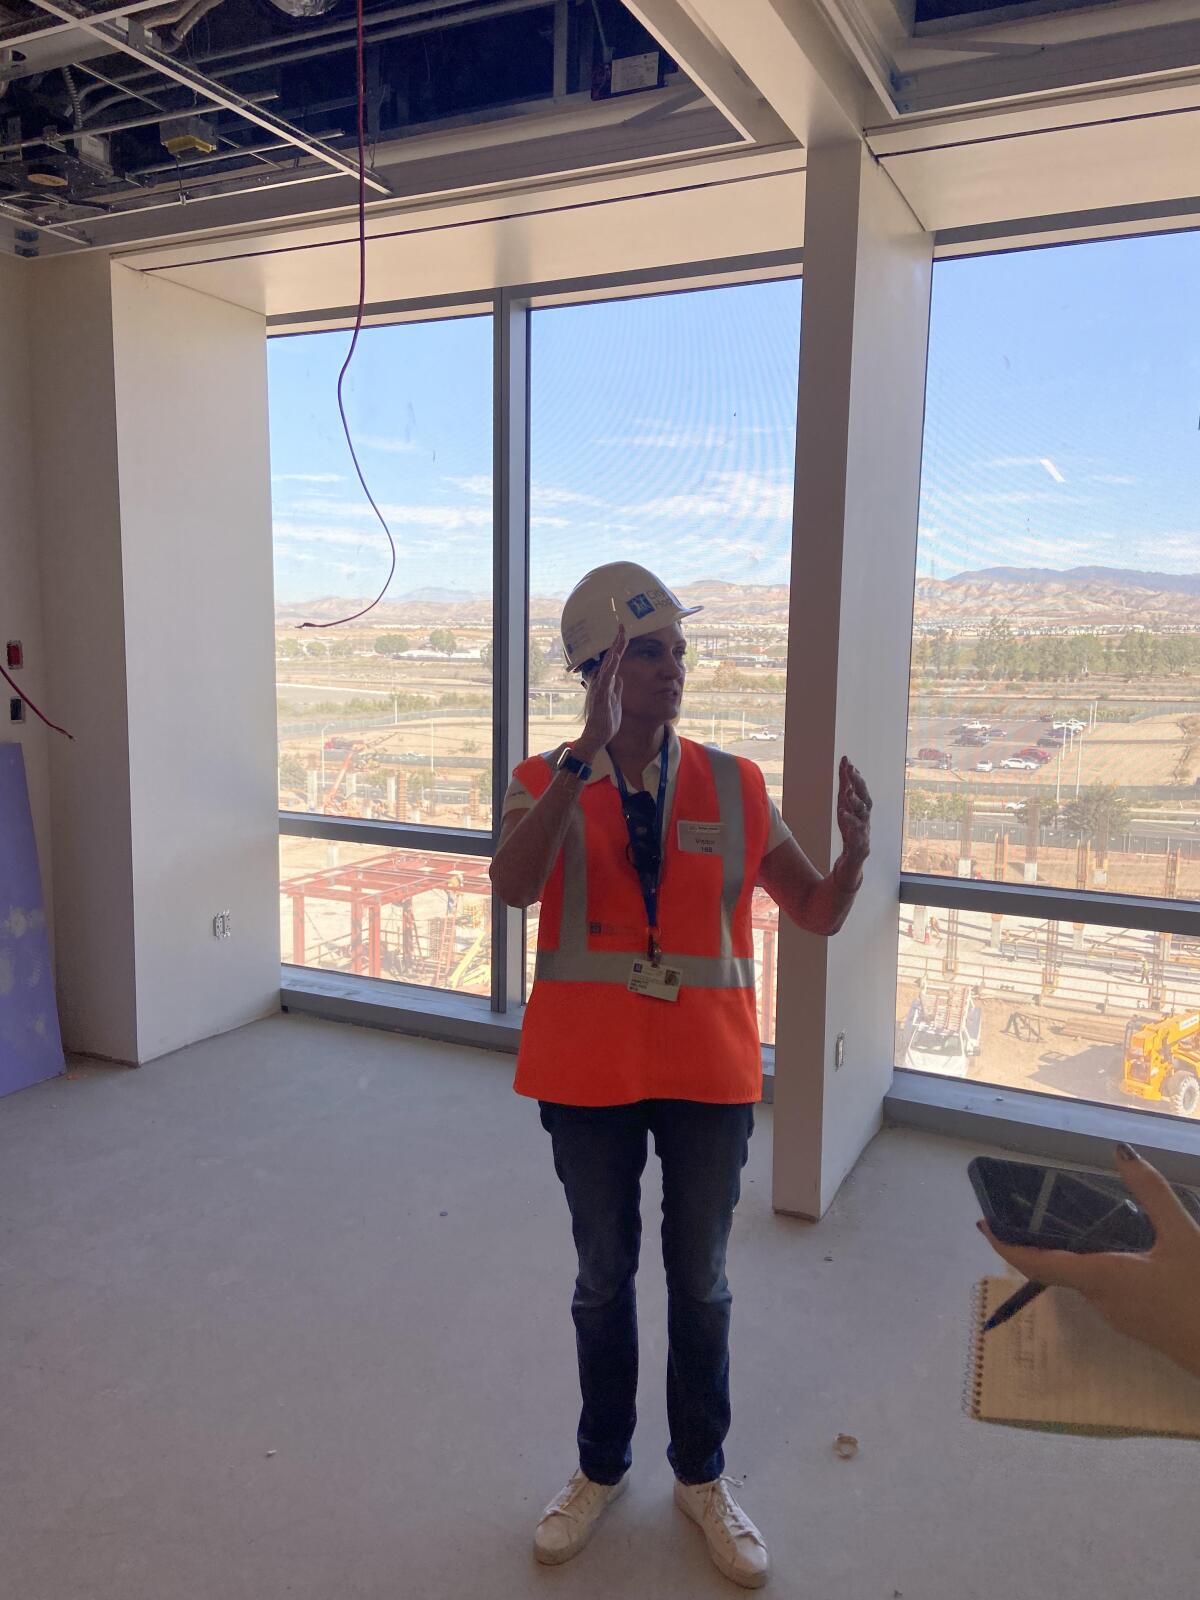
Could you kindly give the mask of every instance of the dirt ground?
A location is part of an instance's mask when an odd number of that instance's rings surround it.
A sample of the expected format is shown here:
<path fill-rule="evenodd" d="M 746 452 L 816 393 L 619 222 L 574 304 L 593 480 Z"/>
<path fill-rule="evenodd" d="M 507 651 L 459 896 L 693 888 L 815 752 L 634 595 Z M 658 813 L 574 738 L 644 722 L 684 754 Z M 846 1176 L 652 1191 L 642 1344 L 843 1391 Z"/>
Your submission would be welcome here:
<path fill-rule="evenodd" d="M 982 998 L 982 1050 L 967 1075 L 971 1080 L 1133 1109 L 1160 1109 L 1128 1097 L 1121 1090 L 1125 1020 L 1123 1016 L 1100 1017 L 1035 1005 L 1013 997 Z M 917 993 L 915 983 L 902 981 L 898 986 L 898 1019 L 903 1019 Z M 1041 1038 L 1019 1038 L 1012 1032 L 1014 1012 L 1040 1030 Z M 901 1031 L 898 1025 L 896 1065 L 903 1065 Z"/>

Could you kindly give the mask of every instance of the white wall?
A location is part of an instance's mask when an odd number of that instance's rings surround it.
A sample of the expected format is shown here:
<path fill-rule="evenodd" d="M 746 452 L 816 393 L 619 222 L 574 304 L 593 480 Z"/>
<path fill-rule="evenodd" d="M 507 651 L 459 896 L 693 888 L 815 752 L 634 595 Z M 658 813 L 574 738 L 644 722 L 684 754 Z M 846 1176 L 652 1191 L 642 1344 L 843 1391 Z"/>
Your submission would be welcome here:
<path fill-rule="evenodd" d="M 51 794 L 60 1007 L 68 1049 L 140 1063 L 277 1009 L 279 955 L 272 596 L 265 334 L 261 318 L 179 287 L 144 279 L 91 253 L 39 262 L 31 274 L 34 443 L 50 703 L 77 740 L 52 745 Z M 226 943 L 212 938 L 212 915 L 229 909 L 235 936 Z"/>
<path fill-rule="evenodd" d="M 889 180 L 856 140 L 809 152 L 789 664 L 789 683 L 807 685 L 808 694 L 789 693 L 783 813 L 824 869 L 840 850 L 835 807 L 838 760 L 846 753 L 863 771 L 875 800 L 871 859 L 856 907 L 842 932 L 826 944 L 786 926 L 781 933 L 779 1040 L 776 1057 L 774 1202 L 778 1210 L 820 1216 L 880 1123 L 882 1101 L 893 1076 L 895 966 L 908 686 L 932 245 Z M 845 1033 L 845 1065 L 835 1068 L 836 1040 Z"/>
<path fill-rule="evenodd" d="M 83 254 L 36 262 L 30 274 L 34 450 L 49 703 L 57 720 L 76 736 L 73 744 L 56 737 L 50 748 L 57 975 L 65 1047 L 125 1062 L 137 1059 L 126 678 L 109 267 L 100 255 Z"/>
<path fill-rule="evenodd" d="M 26 649 L 26 668 L 13 676 L 53 718 L 55 708 L 47 703 L 47 669 L 38 560 L 28 326 L 30 266 L 14 257 L 0 254 L 0 486 L 0 650 L 9 639 L 19 639 Z M 9 687 L 0 680 L 0 742 L 23 744 L 46 904 L 50 910 L 52 890 L 48 732 L 30 712 L 22 725 L 8 722 Z"/>
<path fill-rule="evenodd" d="M 280 962 L 272 557 L 265 326 L 256 314 L 118 266 L 111 268 L 128 697 L 139 1059 L 146 1060 L 278 1009 Z M 232 912 L 232 939 L 214 940 L 211 918 L 224 909 Z"/>

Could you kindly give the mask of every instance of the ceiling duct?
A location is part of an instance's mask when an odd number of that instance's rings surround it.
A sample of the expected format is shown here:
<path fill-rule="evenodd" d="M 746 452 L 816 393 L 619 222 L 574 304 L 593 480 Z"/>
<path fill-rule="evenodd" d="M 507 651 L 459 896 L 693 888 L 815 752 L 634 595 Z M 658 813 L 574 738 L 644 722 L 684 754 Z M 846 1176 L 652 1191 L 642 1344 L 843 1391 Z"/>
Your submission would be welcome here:
<path fill-rule="evenodd" d="M 146 211 L 163 212 L 157 233 L 201 225 L 181 214 L 183 206 L 285 186 L 291 191 L 332 178 L 343 180 L 309 206 L 348 205 L 346 182 L 357 176 L 356 14 L 353 0 L 134 0 L 129 13 L 119 17 L 112 0 L 0 0 L 0 219 L 50 230 L 60 243 L 116 243 L 137 227 L 121 223 Z M 455 130 L 465 163 L 474 148 L 492 155 L 487 125 L 569 108 L 588 124 L 602 74 L 632 60 L 653 65 L 632 87 L 653 94 L 681 81 L 674 64 L 619 0 L 365 0 L 366 130 L 371 159 L 366 184 L 373 199 L 393 193 L 386 171 L 405 168 L 413 135 L 438 127 Z M 644 137 L 656 151 L 676 136 L 650 122 Z M 633 95 L 627 117 L 638 116 Z"/>

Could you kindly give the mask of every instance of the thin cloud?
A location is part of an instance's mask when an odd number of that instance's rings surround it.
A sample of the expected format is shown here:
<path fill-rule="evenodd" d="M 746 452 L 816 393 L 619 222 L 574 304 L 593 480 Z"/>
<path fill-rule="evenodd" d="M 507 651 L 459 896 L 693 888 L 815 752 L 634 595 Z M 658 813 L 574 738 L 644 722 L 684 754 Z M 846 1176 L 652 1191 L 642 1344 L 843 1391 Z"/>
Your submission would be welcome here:
<path fill-rule="evenodd" d="M 574 490 L 536 483 L 530 489 L 530 507 L 536 511 L 551 511 L 574 506 L 590 508 L 600 507 L 605 503 L 594 496 Z M 450 477 L 444 480 L 464 493 L 483 498 L 491 498 L 493 491 L 493 478 L 486 474 L 478 474 L 465 477 Z"/>
<path fill-rule="evenodd" d="M 1065 483 L 1066 479 L 1053 461 L 1048 458 L 1039 458 L 1039 463 L 1053 480 L 1060 484 Z"/>
<path fill-rule="evenodd" d="M 413 440 L 397 437 L 366 435 L 356 437 L 356 443 L 376 451 L 393 454 L 414 454 L 423 453 L 427 447 Z"/>
<path fill-rule="evenodd" d="M 574 505 L 593 508 L 602 506 L 604 502 L 594 496 L 572 490 L 544 485 L 534 484 L 531 488 L 531 506 L 539 510 L 555 509 Z"/>
<path fill-rule="evenodd" d="M 625 436 L 596 438 L 592 443 L 602 447 L 631 447 L 676 450 L 726 448 L 734 436 L 727 428 L 714 426 L 697 428 L 667 428 Z"/>
<path fill-rule="evenodd" d="M 389 522 L 402 526 L 422 526 L 450 531 L 467 528 L 490 529 L 492 522 L 491 507 L 475 505 L 440 505 L 393 503 L 381 503 L 380 510 Z M 293 516 L 310 514 L 319 517 L 335 516 L 340 518 L 375 521 L 375 515 L 370 505 L 363 501 L 300 500 L 285 509 L 285 514 Z"/>
<path fill-rule="evenodd" d="M 708 474 L 699 490 L 654 499 L 641 505 L 622 508 L 623 514 L 653 519 L 688 521 L 718 520 L 735 522 L 743 520 L 770 521 L 791 521 L 793 502 L 792 479 L 788 474 L 765 474 L 746 471 L 721 471 Z"/>
<path fill-rule="evenodd" d="M 335 484 L 347 481 L 344 476 L 336 473 L 281 473 L 272 475 L 272 482 L 276 483 L 295 482 L 309 484 Z"/>

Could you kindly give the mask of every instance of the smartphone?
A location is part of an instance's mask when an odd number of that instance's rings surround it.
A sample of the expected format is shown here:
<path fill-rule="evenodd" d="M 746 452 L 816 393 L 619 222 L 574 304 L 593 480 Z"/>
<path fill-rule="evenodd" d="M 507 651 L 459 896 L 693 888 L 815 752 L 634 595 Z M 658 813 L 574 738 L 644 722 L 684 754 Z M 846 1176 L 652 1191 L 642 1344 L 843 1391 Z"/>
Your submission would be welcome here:
<path fill-rule="evenodd" d="M 1153 1225 L 1118 1177 L 1110 1173 L 1090 1172 L 991 1157 L 978 1157 L 969 1162 L 968 1173 L 984 1217 L 996 1238 L 1015 1245 L 1083 1251 L 1145 1251 L 1156 1240 Z M 1192 1191 L 1176 1187 L 1175 1192 L 1194 1219 L 1200 1222 L 1200 1199 Z"/>

